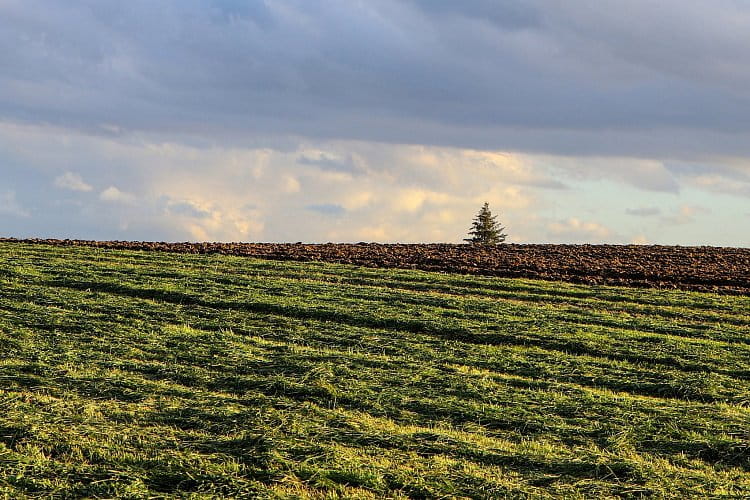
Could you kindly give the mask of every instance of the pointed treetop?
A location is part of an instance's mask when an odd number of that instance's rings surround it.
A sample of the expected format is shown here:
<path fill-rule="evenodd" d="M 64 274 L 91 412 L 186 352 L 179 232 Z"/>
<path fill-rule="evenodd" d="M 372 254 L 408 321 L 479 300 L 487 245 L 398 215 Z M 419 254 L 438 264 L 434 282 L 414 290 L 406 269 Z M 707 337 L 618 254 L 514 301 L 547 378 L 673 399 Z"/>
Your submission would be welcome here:
<path fill-rule="evenodd" d="M 504 242 L 507 235 L 502 233 L 505 228 L 500 226 L 497 220 L 497 216 L 493 216 L 489 208 L 488 202 L 486 201 L 475 218 L 468 234 L 472 237 L 463 240 L 472 244 L 495 245 Z"/>

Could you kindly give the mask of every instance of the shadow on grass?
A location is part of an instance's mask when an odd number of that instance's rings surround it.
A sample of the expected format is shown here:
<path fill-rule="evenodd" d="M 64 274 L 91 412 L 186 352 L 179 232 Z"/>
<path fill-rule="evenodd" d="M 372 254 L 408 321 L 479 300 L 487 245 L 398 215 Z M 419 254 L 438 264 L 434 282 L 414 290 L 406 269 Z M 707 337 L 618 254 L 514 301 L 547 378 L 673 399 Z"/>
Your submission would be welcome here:
<path fill-rule="evenodd" d="M 393 330 L 430 335 L 444 339 L 479 345 L 495 345 L 534 346 L 568 355 L 588 356 L 609 361 L 619 361 L 652 366 L 664 366 L 671 369 L 678 368 L 682 371 L 701 373 L 709 371 L 744 380 L 750 379 L 750 372 L 746 370 L 724 370 L 698 363 L 688 364 L 670 356 L 656 357 L 651 353 L 619 353 L 607 352 L 567 339 L 536 336 L 528 336 L 528 329 L 536 323 L 529 321 L 504 322 L 503 327 L 506 331 L 489 333 L 476 333 L 469 328 L 432 321 L 409 318 L 388 318 L 349 312 L 343 309 L 325 309 L 318 307 L 305 307 L 293 304 L 278 304 L 269 302 L 253 301 L 244 302 L 236 301 L 206 300 L 198 296 L 175 291 L 132 287 L 119 284 L 102 282 L 75 282 L 56 280 L 47 285 L 78 290 L 94 291 L 128 297 L 166 302 L 171 304 L 200 306 L 210 309 L 239 310 L 254 313 L 280 316 L 303 320 L 314 320 L 367 328 Z M 695 388 L 689 385 L 671 386 L 667 384 L 645 385 L 641 383 L 633 384 L 623 383 L 609 388 L 640 395 L 711 402 L 727 400 L 726 395 L 709 393 L 699 387 Z M 591 385 L 587 377 L 581 377 L 576 383 Z M 597 385 L 608 387 L 606 382 Z"/>

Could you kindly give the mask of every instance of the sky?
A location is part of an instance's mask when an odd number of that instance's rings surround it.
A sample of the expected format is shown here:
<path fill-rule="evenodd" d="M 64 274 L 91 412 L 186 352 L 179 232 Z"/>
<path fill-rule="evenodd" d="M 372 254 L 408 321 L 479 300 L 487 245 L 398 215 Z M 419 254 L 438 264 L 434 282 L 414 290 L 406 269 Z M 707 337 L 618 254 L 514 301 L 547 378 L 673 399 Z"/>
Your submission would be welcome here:
<path fill-rule="evenodd" d="M 750 247 L 750 3 L 744 0 L 382 0 L 374 1 L 340 0 L 0 0 L 0 236 L 172 241 L 377 242 L 461 242 L 485 200 L 515 243 L 585 243 L 705 245 Z"/>

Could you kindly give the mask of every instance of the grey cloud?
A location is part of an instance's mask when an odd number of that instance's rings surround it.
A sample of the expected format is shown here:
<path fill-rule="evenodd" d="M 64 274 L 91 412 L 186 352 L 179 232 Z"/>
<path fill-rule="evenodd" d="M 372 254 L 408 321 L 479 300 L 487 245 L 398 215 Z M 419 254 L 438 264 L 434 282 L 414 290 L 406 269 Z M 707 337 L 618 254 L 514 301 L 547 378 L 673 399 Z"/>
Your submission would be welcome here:
<path fill-rule="evenodd" d="M 636 208 L 627 208 L 625 212 L 629 215 L 641 217 L 646 217 L 655 216 L 661 214 L 661 210 L 657 207 L 640 207 Z"/>
<path fill-rule="evenodd" d="M 0 5 L 0 67 L 0 119 L 54 124 L 100 133 L 105 130 L 193 135 L 212 141 L 240 144 L 251 134 L 291 134 L 320 138 L 344 138 L 579 154 L 683 154 L 684 144 L 696 154 L 746 153 L 750 126 L 750 64 L 750 10 L 735 2 L 678 1 L 621 3 L 587 0 L 566 2 L 518 1 L 431 2 L 386 0 L 367 4 L 337 0 L 310 3 L 297 0 L 262 2 L 175 0 L 160 2 L 73 1 L 63 3 L 33 0 Z M 625 145 L 608 137 L 626 134 Z M 682 138 L 693 134 L 703 139 L 697 142 Z"/>
<path fill-rule="evenodd" d="M 342 215 L 346 212 L 345 208 L 340 205 L 334 204 L 319 204 L 317 205 L 309 205 L 306 207 L 308 210 L 326 215 L 337 216 Z"/>
<path fill-rule="evenodd" d="M 719 163 L 711 165 L 703 164 L 680 163 L 666 166 L 682 182 L 703 190 L 743 197 L 750 197 L 750 175 L 747 162 L 736 163 L 724 164 Z"/>
<path fill-rule="evenodd" d="M 167 211 L 171 214 L 179 215 L 196 218 L 206 218 L 212 214 L 208 211 L 200 208 L 189 202 L 173 202 L 168 204 Z"/>
<path fill-rule="evenodd" d="M 343 159 L 330 156 L 325 154 L 321 154 L 317 156 L 310 156 L 302 154 L 297 160 L 298 164 L 318 167 L 322 170 L 348 173 L 353 174 L 360 174 L 364 173 L 363 169 L 355 162 L 353 157 L 350 155 Z"/>
<path fill-rule="evenodd" d="M 231 23 L 248 19 L 262 27 L 268 27 L 273 21 L 272 13 L 264 0 L 212 0 L 208 3 L 220 20 Z"/>
<path fill-rule="evenodd" d="M 565 190 L 569 189 L 569 186 L 563 182 L 549 178 L 540 177 L 540 178 L 531 179 L 527 181 L 519 181 L 518 184 L 527 186 L 540 188 L 554 190 Z"/>
<path fill-rule="evenodd" d="M 421 9 L 427 14 L 441 14 L 447 16 L 463 16 L 468 18 L 491 22 L 508 29 L 523 29 L 539 26 L 541 19 L 539 11 L 529 2 L 514 0 L 497 1 L 493 0 L 476 0 L 472 2 L 457 2 L 450 0 L 410 0 L 414 5 Z"/>
<path fill-rule="evenodd" d="M 621 174 L 625 181 L 630 184 L 645 190 L 678 193 L 680 188 L 679 184 L 674 177 L 660 169 L 654 172 L 651 168 L 639 168 L 635 167 L 626 170 Z"/>
<path fill-rule="evenodd" d="M 750 11 L 744 2 L 695 0 L 684 2 L 669 0 L 656 3 L 645 0 L 631 0 L 627 5 L 613 0 L 580 0 L 573 2 L 533 2 L 538 6 L 545 4 L 545 8 L 540 10 L 544 16 L 544 24 L 568 50 L 591 62 L 603 62 L 603 69 L 611 71 L 615 62 L 621 66 L 618 76 L 641 78 L 648 73 L 673 76 L 700 86 L 707 84 L 731 89 L 747 97 L 746 83 L 750 77 L 750 71 L 747 66 L 748 30 L 750 23 Z"/>
<path fill-rule="evenodd" d="M 642 190 L 658 192 L 675 193 L 680 192 L 680 184 L 672 171 L 659 161 L 627 158 L 607 158 L 596 157 L 592 158 L 579 158 L 573 159 L 559 158 L 554 161 L 558 171 L 558 175 L 577 177 L 581 179 L 591 179 L 595 180 L 608 179 L 628 184 Z"/>
<path fill-rule="evenodd" d="M 701 215 L 710 214 L 712 211 L 708 208 L 700 206 L 690 205 L 683 205 L 672 214 L 661 218 L 662 223 L 670 226 L 690 224 L 694 223 L 696 221 L 695 217 Z"/>
<path fill-rule="evenodd" d="M 712 164 L 704 163 L 674 162 L 666 162 L 664 166 L 668 170 L 677 176 L 690 177 L 705 175 L 719 175 L 726 178 L 750 183 L 750 173 L 741 170 L 737 165 L 727 164 L 723 164 L 720 161 Z"/>

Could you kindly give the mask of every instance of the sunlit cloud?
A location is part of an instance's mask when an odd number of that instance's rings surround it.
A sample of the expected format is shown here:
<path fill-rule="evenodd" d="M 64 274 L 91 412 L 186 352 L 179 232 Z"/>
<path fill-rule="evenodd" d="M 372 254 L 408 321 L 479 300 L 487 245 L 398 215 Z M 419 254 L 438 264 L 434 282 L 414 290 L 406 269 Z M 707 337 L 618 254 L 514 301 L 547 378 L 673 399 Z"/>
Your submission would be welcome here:
<path fill-rule="evenodd" d="M 85 182 L 83 180 L 79 174 L 72 172 L 65 172 L 65 173 L 55 178 L 54 185 L 59 188 L 73 191 L 88 192 L 93 190 L 93 187 Z"/>
<path fill-rule="evenodd" d="M 671 214 L 663 217 L 662 221 L 667 224 L 673 226 L 690 224 L 695 222 L 695 217 L 702 214 L 710 214 L 711 210 L 705 207 L 690 205 L 683 205 Z"/>
<path fill-rule="evenodd" d="M 576 217 L 572 217 L 566 220 L 550 222 L 547 227 L 552 241 L 567 243 L 574 242 L 596 242 L 605 240 L 613 235 L 612 230 L 598 222 L 592 221 L 584 221 Z"/>
<path fill-rule="evenodd" d="M 121 203 L 126 204 L 130 204 L 134 203 L 136 199 L 134 195 L 130 193 L 124 192 L 114 186 L 110 186 L 101 192 L 99 196 L 100 200 L 107 202 Z"/>
<path fill-rule="evenodd" d="M 486 200 L 508 230 L 508 242 L 631 242 L 641 237 L 658 242 L 666 233 L 689 243 L 689 233 L 674 236 L 667 229 L 697 223 L 702 213 L 689 213 L 670 207 L 706 205 L 680 200 L 679 190 L 655 191 L 647 173 L 660 172 L 657 164 L 619 158 L 615 170 L 593 168 L 602 159 L 557 157 L 505 151 L 491 151 L 419 145 L 404 145 L 355 141 L 285 140 L 283 148 L 268 146 L 243 148 L 207 147 L 177 142 L 163 142 L 144 136 L 101 136 L 67 130 L 62 141 L 54 128 L 5 125 L 13 133 L 0 138 L 0 149 L 15 148 L 13 161 L 24 165 L 24 172 L 34 172 L 41 182 L 7 184 L 13 195 L 5 195 L 3 213 L 26 217 L 25 225 L 7 226 L 16 234 L 145 239 L 248 241 L 435 241 L 460 242 L 466 236 L 471 218 Z M 314 162 L 300 162 L 301 157 L 337 161 L 342 159 L 358 166 L 356 176 L 342 168 L 322 168 Z M 608 185 L 615 194 L 604 203 L 622 208 L 608 212 L 596 193 Z M 660 203 L 654 202 L 632 205 L 638 193 L 660 193 Z M 625 170 L 639 173 L 625 190 L 620 188 Z M 695 188 L 697 184 L 685 176 L 674 178 Z M 59 188 L 50 195 L 41 191 L 50 183 Z M 602 215 L 589 214 L 593 208 Z"/>

